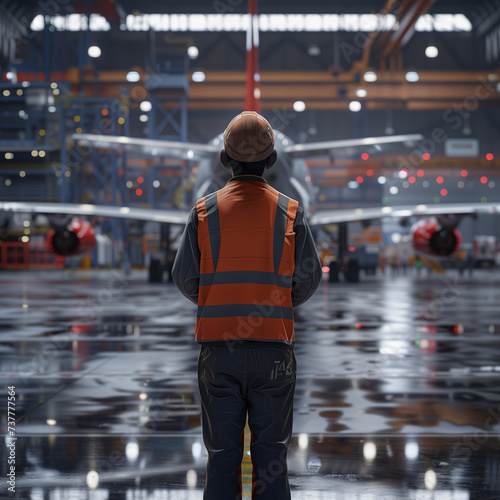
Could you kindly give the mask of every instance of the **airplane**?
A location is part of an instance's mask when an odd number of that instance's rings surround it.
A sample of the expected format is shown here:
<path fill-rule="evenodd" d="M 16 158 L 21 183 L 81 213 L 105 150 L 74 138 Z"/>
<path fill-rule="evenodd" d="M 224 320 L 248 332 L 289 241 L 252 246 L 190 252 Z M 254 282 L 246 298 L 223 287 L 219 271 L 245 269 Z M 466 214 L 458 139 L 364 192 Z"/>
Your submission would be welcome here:
<path fill-rule="evenodd" d="M 457 251 L 461 239 L 456 227 L 461 216 L 467 214 L 499 212 L 500 205 L 485 203 L 470 205 L 456 205 L 393 207 L 382 207 L 348 210 L 315 211 L 314 192 L 305 158 L 313 154 L 351 153 L 361 148 L 364 152 L 381 151 L 389 146 L 392 152 L 397 144 L 409 149 L 424 137 L 420 134 L 409 134 L 296 144 L 278 128 L 274 126 L 276 135 L 275 146 L 278 152 L 278 161 L 266 175 L 266 180 L 277 190 L 298 201 L 304 209 L 312 229 L 333 224 L 339 224 L 338 261 L 341 265 L 346 257 L 347 241 L 347 223 L 355 221 L 368 221 L 391 217 L 403 219 L 413 216 L 439 216 L 438 222 L 426 221 L 417 224 L 412 232 L 414 246 L 418 251 L 432 255 L 447 256 Z M 24 202 L 0 202 L 0 211 L 46 214 L 52 227 L 47 237 L 47 244 L 56 254 L 68 256 L 79 255 L 90 252 L 96 245 L 95 233 L 91 224 L 81 217 L 103 217 L 158 222 L 169 225 L 185 225 L 188 211 L 170 211 L 101 205 Z M 223 187 L 232 175 L 227 169 L 222 168 L 218 160 L 219 151 L 223 144 L 222 133 L 218 135 L 207 144 L 81 133 L 72 135 L 75 147 L 84 147 L 87 155 L 90 149 L 132 150 L 150 155 L 181 159 L 198 160 L 198 171 L 193 192 L 195 200 Z M 247 34 L 247 71 L 245 109 L 260 112 L 260 97 L 258 59 L 258 29 L 254 29 L 256 20 L 253 16 Z M 356 263 L 351 259 L 345 276 L 347 281 L 357 281 Z M 78 218 L 70 222 L 58 219 L 61 214 Z M 252 0 L 249 5 L 252 16 L 256 14 L 256 1 Z M 449 215 L 456 215 L 454 224 L 449 223 Z M 167 262 L 173 260 L 167 256 Z"/>

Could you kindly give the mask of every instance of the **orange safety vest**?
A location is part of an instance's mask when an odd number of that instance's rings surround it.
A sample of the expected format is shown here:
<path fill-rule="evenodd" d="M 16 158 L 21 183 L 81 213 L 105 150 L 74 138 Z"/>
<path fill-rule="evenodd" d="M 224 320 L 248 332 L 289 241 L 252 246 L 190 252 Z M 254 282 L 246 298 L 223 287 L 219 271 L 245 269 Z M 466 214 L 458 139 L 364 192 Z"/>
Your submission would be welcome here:
<path fill-rule="evenodd" d="M 293 226 L 298 206 L 298 202 L 284 195 L 273 188 L 262 179 L 246 180 L 233 178 L 225 187 L 198 200 L 196 206 L 198 221 L 198 245 L 200 252 L 200 274 L 198 306 L 195 335 L 197 341 L 228 341 L 242 339 L 294 343 L 292 296 L 292 278 L 295 266 L 295 236 Z"/>

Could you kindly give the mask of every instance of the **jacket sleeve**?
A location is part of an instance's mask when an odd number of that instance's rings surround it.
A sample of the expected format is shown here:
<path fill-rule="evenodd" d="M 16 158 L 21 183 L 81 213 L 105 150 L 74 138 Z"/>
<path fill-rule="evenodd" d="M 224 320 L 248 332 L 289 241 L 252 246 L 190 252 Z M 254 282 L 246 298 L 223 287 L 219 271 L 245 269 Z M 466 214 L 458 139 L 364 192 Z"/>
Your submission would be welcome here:
<path fill-rule="evenodd" d="M 295 267 L 292 282 L 292 305 L 295 307 L 305 302 L 311 297 L 318 287 L 322 278 L 322 267 L 311 232 L 303 208 L 299 206 L 294 224 L 295 240 Z"/>
<path fill-rule="evenodd" d="M 188 217 L 188 220 L 183 233 L 180 245 L 175 258 L 172 270 L 172 277 L 175 284 L 182 294 L 194 303 L 198 304 L 198 297 L 200 273 L 200 254 L 198 246 L 197 229 L 198 220 L 197 217 L 196 207 L 193 207 Z"/>

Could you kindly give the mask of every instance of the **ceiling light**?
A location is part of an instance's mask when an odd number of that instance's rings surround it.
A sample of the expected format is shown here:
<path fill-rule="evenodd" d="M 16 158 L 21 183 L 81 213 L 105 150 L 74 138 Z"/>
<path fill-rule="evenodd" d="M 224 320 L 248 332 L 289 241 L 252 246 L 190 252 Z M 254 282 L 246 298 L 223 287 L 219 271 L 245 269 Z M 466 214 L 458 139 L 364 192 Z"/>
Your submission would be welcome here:
<path fill-rule="evenodd" d="M 320 48 L 316 45 L 310 45 L 308 49 L 308 54 L 311 56 L 319 56 L 321 52 Z"/>
<path fill-rule="evenodd" d="M 377 79 L 377 74 L 374 72 L 372 71 L 368 71 L 364 73 L 363 77 L 366 82 L 375 82 Z"/>
<path fill-rule="evenodd" d="M 303 112 L 306 108 L 306 106 L 304 102 L 302 101 L 295 101 L 293 105 L 293 107 L 294 111 L 299 112 Z"/>
<path fill-rule="evenodd" d="M 439 52 L 436 46 L 427 46 L 425 50 L 425 55 L 429 58 L 434 58 L 438 56 Z"/>
<path fill-rule="evenodd" d="M 140 110 L 144 112 L 148 112 L 151 111 L 152 107 L 152 105 L 150 101 L 145 100 L 140 103 Z"/>
<path fill-rule="evenodd" d="M 140 80 L 140 74 L 136 71 L 129 71 L 126 76 L 126 80 L 129 82 L 136 82 Z"/>
<path fill-rule="evenodd" d="M 361 109 L 361 103 L 358 101 L 352 101 L 349 103 L 349 107 L 350 111 L 355 112 L 359 112 Z"/>
<path fill-rule="evenodd" d="M 88 55 L 92 58 L 97 58 L 101 56 L 101 49 L 97 46 L 94 45 L 94 46 L 89 47 L 88 51 Z"/>
<path fill-rule="evenodd" d="M 409 82 L 417 82 L 419 79 L 419 75 L 417 72 L 413 71 L 410 71 L 406 73 L 406 80 Z"/>
<path fill-rule="evenodd" d="M 204 72 L 200 71 L 195 71 L 192 76 L 192 80 L 195 82 L 204 82 L 206 77 Z"/>
<path fill-rule="evenodd" d="M 199 49 L 195 46 L 193 45 L 194 46 L 189 46 L 187 50 L 188 57 L 191 59 L 195 59 L 198 57 L 199 53 Z"/>

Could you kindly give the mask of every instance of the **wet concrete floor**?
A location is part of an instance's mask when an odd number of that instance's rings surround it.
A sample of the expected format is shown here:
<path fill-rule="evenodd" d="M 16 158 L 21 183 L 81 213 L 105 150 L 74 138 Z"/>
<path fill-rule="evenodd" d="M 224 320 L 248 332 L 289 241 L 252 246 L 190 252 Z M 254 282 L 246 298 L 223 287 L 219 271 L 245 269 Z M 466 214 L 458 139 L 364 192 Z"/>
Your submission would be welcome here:
<path fill-rule="evenodd" d="M 295 310 L 296 355 L 298 364 L 294 411 L 294 432 L 288 463 L 293 499 L 500 499 L 500 272 L 477 271 L 472 275 L 371 277 L 358 284 L 322 284 L 310 301 Z M 121 499 L 128 500 L 201 499 L 207 455 L 202 441 L 196 371 L 199 346 L 194 341 L 195 307 L 170 284 L 148 284 L 145 271 L 126 276 L 117 271 L 84 272 L 1 272 L 0 277 L 0 399 L 2 430 L 5 443 L 1 467 L 0 498 L 40 500 Z M 15 490 L 8 491 L 10 463 L 15 465 Z M 17 423 L 8 429 L 8 415 Z"/>

